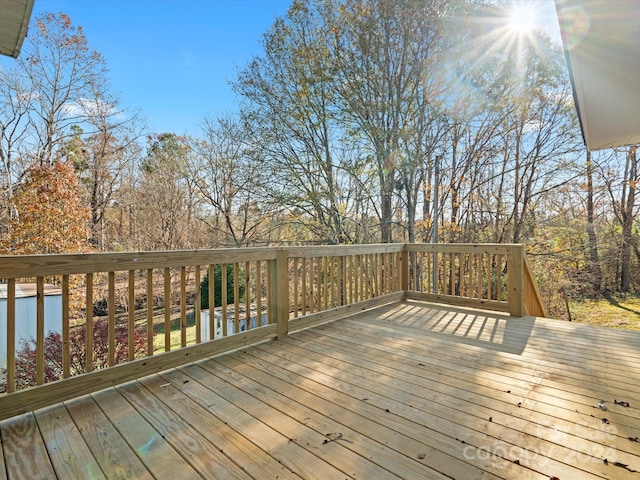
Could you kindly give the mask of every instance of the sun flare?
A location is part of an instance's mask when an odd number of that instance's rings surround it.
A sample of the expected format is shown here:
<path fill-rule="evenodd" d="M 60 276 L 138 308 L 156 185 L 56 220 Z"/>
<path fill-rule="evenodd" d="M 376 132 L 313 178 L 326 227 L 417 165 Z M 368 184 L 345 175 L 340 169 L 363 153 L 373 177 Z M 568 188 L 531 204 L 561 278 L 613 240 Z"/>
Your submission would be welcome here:
<path fill-rule="evenodd" d="M 512 33 L 520 35 L 530 35 L 536 27 L 538 19 L 538 13 L 534 4 L 527 2 L 514 2 L 510 9 L 508 17 L 508 28 Z"/>

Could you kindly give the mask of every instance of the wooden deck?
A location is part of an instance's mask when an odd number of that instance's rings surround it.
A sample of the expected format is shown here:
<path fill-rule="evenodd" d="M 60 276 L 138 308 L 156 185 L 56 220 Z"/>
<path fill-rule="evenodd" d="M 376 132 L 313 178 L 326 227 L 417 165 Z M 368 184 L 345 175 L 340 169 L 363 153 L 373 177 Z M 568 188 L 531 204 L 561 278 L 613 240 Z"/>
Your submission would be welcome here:
<path fill-rule="evenodd" d="M 148 377 L 1 422 L 2 455 L 0 459 L 0 478 L 80 478 L 341 479 L 477 479 L 640 479 L 640 463 L 640 332 L 620 331 L 542 319 L 517 318 L 406 301 L 294 334 L 284 341 L 273 342 Z"/>

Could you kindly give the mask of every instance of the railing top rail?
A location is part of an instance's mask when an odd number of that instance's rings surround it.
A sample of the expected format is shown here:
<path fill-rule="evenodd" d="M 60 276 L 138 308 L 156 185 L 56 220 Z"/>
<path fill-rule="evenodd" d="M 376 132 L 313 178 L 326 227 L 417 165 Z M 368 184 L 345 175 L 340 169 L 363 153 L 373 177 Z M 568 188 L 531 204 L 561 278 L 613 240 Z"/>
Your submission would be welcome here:
<path fill-rule="evenodd" d="M 287 247 L 249 247 L 194 250 L 97 253 L 35 255 L 0 255 L 0 279 L 42 276 L 48 276 L 70 274 L 82 274 L 111 271 L 119 271 L 229 263 L 275 259 L 277 250 L 287 250 L 289 257 L 308 257 L 333 256 L 376 253 L 401 252 L 404 248 L 405 244 L 374 244 L 368 245 L 303 246 Z"/>
<path fill-rule="evenodd" d="M 459 253 L 475 253 L 508 254 L 512 252 L 524 248 L 521 244 L 495 244 L 476 243 L 472 244 L 456 243 L 442 243 L 436 244 L 430 243 L 405 244 L 405 247 L 408 252 L 436 252 Z"/>
<path fill-rule="evenodd" d="M 401 243 L 393 243 L 389 244 L 378 244 L 338 245 L 316 246 L 301 246 L 283 247 L 288 253 L 289 257 L 305 257 L 338 256 L 364 254 L 381 253 L 394 253 L 404 251 L 406 245 Z"/>
<path fill-rule="evenodd" d="M 411 244 L 396 243 L 388 244 L 270 247 L 253 247 L 168 251 L 122 252 L 37 255 L 0 255 L 0 279 L 73 274 L 82 274 L 111 271 L 120 271 L 216 264 L 275 259 L 277 250 L 286 250 L 289 257 L 308 258 L 312 257 L 403 252 L 452 252 L 467 253 L 484 252 L 498 254 L 508 254 L 515 248 L 523 248 L 519 244 Z"/>
<path fill-rule="evenodd" d="M 94 253 L 39 255 L 10 255 L 0 256 L 0 278 L 14 278 L 103 272 L 189 266 L 275 259 L 277 248 L 273 247 L 257 247 L 255 248 L 229 248 L 197 250 L 130 252 Z"/>

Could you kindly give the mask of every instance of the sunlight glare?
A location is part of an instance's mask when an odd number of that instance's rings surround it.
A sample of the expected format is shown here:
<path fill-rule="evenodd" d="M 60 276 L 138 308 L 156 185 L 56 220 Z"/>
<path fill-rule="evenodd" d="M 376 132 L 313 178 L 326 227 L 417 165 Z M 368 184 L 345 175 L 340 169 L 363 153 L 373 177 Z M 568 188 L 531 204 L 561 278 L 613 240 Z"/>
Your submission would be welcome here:
<path fill-rule="evenodd" d="M 536 27 L 537 23 L 537 12 L 535 7 L 532 3 L 522 2 L 514 2 L 509 12 L 508 23 L 509 29 L 514 33 L 520 35 L 529 35 Z"/>

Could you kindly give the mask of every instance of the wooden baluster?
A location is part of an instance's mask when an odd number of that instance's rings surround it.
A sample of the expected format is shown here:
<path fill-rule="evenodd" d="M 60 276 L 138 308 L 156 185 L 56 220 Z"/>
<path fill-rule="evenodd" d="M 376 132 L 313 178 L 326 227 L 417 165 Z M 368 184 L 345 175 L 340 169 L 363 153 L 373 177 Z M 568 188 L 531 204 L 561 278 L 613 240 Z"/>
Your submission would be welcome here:
<path fill-rule="evenodd" d="M 496 255 L 496 301 L 502 301 L 503 295 L 503 287 L 502 282 L 503 284 L 502 275 L 502 255 Z"/>
<path fill-rule="evenodd" d="M 165 352 L 171 351 L 171 275 L 170 268 L 164 268 L 164 348 Z"/>
<path fill-rule="evenodd" d="M 108 365 L 112 367 L 115 363 L 115 344 L 116 346 L 115 337 L 115 272 L 108 272 L 108 345 Z"/>
<path fill-rule="evenodd" d="M 413 287 L 413 290 L 417 290 L 420 292 L 424 292 L 424 284 L 423 280 L 425 272 L 424 257 L 424 252 L 415 252 L 415 259 L 413 275 L 411 275 L 415 277 L 418 288 Z M 428 275 L 427 277 L 427 289 L 428 287 Z M 427 268 L 429 267 L 427 258 Z"/>
<path fill-rule="evenodd" d="M 146 280 L 146 290 L 147 322 L 147 356 L 152 356 L 154 352 L 154 332 L 153 297 L 153 269 L 147 269 Z"/>
<path fill-rule="evenodd" d="M 314 313 L 315 309 L 315 296 L 314 292 L 315 278 L 314 274 L 315 270 L 315 261 L 313 257 L 309 257 L 309 273 L 308 271 L 309 276 L 308 280 L 309 286 L 309 313 Z"/>
<path fill-rule="evenodd" d="M 371 298 L 371 294 L 373 277 L 371 270 L 371 259 L 370 254 L 363 254 L 364 268 L 364 286 L 365 288 L 363 294 L 363 299 L 367 299 Z"/>
<path fill-rule="evenodd" d="M 89 272 L 86 276 L 86 354 L 86 371 L 89 372 L 93 371 L 93 355 L 94 351 L 93 344 L 93 274 Z"/>
<path fill-rule="evenodd" d="M 483 254 L 479 253 L 476 257 L 477 263 L 477 285 L 478 299 L 482 299 L 483 297 Z"/>
<path fill-rule="evenodd" d="M 455 255 L 452 251 L 449 256 L 449 294 L 453 296 L 454 294 L 455 296 Z"/>
<path fill-rule="evenodd" d="M 340 278 L 342 279 L 340 283 L 340 305 L 345 305 L 349 303 L 349 282 L 348 278 L 349 272 L 348 267 L 349 269 L 348 257 L 342 256 L 340 259 Z"/>
<path fill-rule="evenodd" d="M 276 292 L 275 291 L 276 303 L 277 339 L 282 340 L 288 336 L 288 325 L 290 314 L 289 283 L 289 265 L 288 252 L 283 249 L 278 249 L 276 253 L 275 270 L 274 274 L 275 278 Z"/>
<path fill-rule="evenodd" d="M 274 260 L 270 260 L 267 265 L 266 272 L 267 277 L 266 280 L 266 291 L 267 313 L 267 324 L 271 324 L 274 320 L 275 315 L 273 309 L 273 294 L 274 296 L 273 287 L 273 270 L 272 266 L 275 262 Z"/>
<path fill-rule="evenodd" d="M 228 288 L 227 281 L 227 264 L 223 263 L 221 266 L 221 303 L 222 325 L 223 337 L 227 337 L 228 335 L 227 303 L 227 292 Z M 212 313 L 210 310 L 210 316 Z"/>
<path fill-rule="evenodd" d="M 307 298 L 308 300 L 307 291 L 307 261 L 306 257 L 302 257 L 301 266 L 302 271 L 301 274 L 301 289 L 302 287 L 301 296 L 301 303 L 302 315 L 306 315 L 307 311 Z"/>
<path fill-rule="evenodd" d="M 209 318 L 208 322 L 209 326 L 208 330 L 209 334 L 207 340 L 213 340 L 215 336 L 215 316 L 214 318 L 215 310 L 215 265 L 212 264 L 208 266 L 208 274 L 209 280 L 208 287 L 209 309 Z M 223 336 L 226 336 L 226 327 L 224 328 Z M 226 326 L 226 323 L 227 322 L 222 323 Z M 227 295 L 224 295 L 225 300 Z M 226 271 L 224 273 L 226 276 Z"/>
<path fill-rule="evenodd" d="M 319 294 L 322 286 L 322 299 L 319 299 L 319 310 L 327 309 L 328 301 L 327 276 L 327 271 L 328 269 L 327 264 L 328 260 L 327 257 L 322 257 L 322 274 L 320 279 L 320 275 L 318 279 L 319 289 Z"/>
<path fill-rule="evenodd" d="M 240 333 L 239 300 L 240 295 L 239 290 L 239 265 L 236 261 L 233 265 L 234 291 L 234 334 Z"/>
<path fill-rule="evenodd" d="M 261 265 L 261 261 L 257 260 L 255 268 L 256 268 L 256 281 L 255 279 L 256 291 L 255 297 L 256 299 L 257 323 L 258 327 L 263 325 L 262 314 L 262 288 Z"/>
<path fill-rule="evenodd" d="M 331 299 L 330 308 L 336 307 L 339 303 L 339 283 L 340 279 L 339 264 L 338 257 L 332 256 L 330 259 L 330 271 Z"/>
<path fill-rule="evenodd" d="M 69 275 L 62 275 L 62 362 L 63 378 L 68 378 L 70 375 L 70 294 Z"/>
<path fill-rule="evenodd" d="M 492 300 L 492 267 L 491 269 L 492 256 L 491 254 L 487 254 L 486 265 L 486 276 L 487 294 L 487 298 L 488 300 Z"/>
<path fill-rule="evenodd" d="M 465 254 L 461 252 L 458 256 L 458 290 L 457 295 L 463 297 L 464 295 L 464 262 Z"/>
<path fill-rule="evenodd" d="M 16 312 L 15 297 L 15 279 L 11 278 L 7 280 L 7 351 L 7 392 L 11 393 L 15 391 L 15 378 L 16 368 L 15 345 L 15 338 L 16 334 L 15 327 Z"/>
<path fill-rule="evenodd" d="M 187 306 L 186 283 L 186 267 L 182 265 L 180 273 L 180 286 L 181 290 L 180 307 L 181 316 L 180 319 L 181 331 L 181 335 L 180 339 L 182 348 L 186 347 L 187 343 L 187 329 L 186 310 Z"/>
<path fill-rule="evenodd" d="M 353 262 L 353 282 L 354 294 L 352 298 L 352 303 L 357 303 L 360 299 L 360 279 L 361 281 L 360 272 L 360 256 L 356 254 L 356 255 L 352 256 Z"/>
<path fill-rule="evenodd" d="M 375 286 L 374 296 L 378 296 L 382 293 L 383 280 L 381 260 L 381 254 L 375 253 L 371 256 L 373 256 L 375 276 L 376 279 Z"/>
<path fill-rule="evenodd" d="M 293 273 L 292 277 L 293 285 L 293 289 L 294 289 L 292 302 L 293 306 L 293 317 L 296 318 L 299 316 L 299 295 L 298 280 L 299 276 L 298 267 L 298 257 L 292 259 L 293 267 Z"/>
<path fill-rule="evenodd" d="M 128 360 L 131 361 L 135 358 L 135 270 L 128 270 L 128 331 L 127 329 L 128 336 Z"/>
<path fill-rule="evenodd" d="M 247 331 L 251 329 L 251 287 L 250 282 L 252 277 L 250 273 L 251 267 L 250 262 L 245 262 L 245 322 Z"/>
<path fill-rule="evenodd" d="M 202 300 L 201 289 L 201 268 L 198 264 L 195 268 L 195 279 L 194 279 L 196 288 L 195 297 L 195 340 L 196 344 L 200 344 L 202 342 L 201 333 L 201 319 L 202 311 L 201 304 Z"/>
<path fill-rule="evenodd" d="M 45 314 L 44 305 L 44 277 L 37 277 L 36 282 L 37 289 L 36 306 L 36 382 L 38 386 L 44 383 L 44 366 L 45 362 L 44 347 L 45 334 L 44 319 Z"/>

